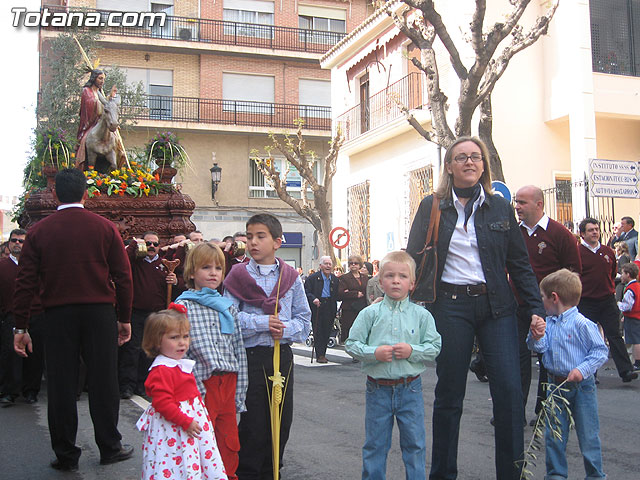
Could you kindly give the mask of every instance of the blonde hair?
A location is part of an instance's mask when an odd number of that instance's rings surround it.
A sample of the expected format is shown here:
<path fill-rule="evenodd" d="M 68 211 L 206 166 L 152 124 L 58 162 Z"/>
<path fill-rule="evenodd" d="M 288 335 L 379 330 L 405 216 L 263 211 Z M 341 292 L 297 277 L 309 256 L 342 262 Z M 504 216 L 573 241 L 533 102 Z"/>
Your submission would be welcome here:
<path fill-rule="evenodd" d="M 579 303 L 582 291 L 582 284 L 578 274 L 567 269 L 563 268 L 546 276 L 540 283 L 540 289 L 547 298 L 551 298 L 552 293 L 555 292 L 562 303 L 566 306 L 575 306 Z"/>
<path fill-rule="evenodd" d="M 624 241 L 618 241 L 620 242 L 616 242 L 614 246 L 615 249 L 619 249 L 621 250 L 623 254 L 630 254 L 628 244 Z"/>
<path fill-rule="evenodd" d="M 190 324 L 186 315 L 170 308 L 154 313 L 150 314 L 147 318 L 144 329 L 142 343 L 142 348 L 148 357 L 153 358 L 160 354 L 160 349 L 162 338 L 167 331 L 176 330 L 181 333 L 189 332 Z"/>
<path fill-rule="evenodd" d="M 379 267 L 379 272 L 380 278 L 382 277 L 384 272 L 385 266 L 389 263 L 398 263 L 405 264 L 409 267 L 410 273 L 410 278 L 412 282 L 415 282 L 415 275 L 416 265 L 414 260 L 409 254 L 404 251 L 393 251 L 386 254 L 380 262 Z"/>
<path fill-rule="evenodd" d="M 449 146 L 444 157 L 443 166 L 436 194 L 439 199 L 447 198 L 451 198 L 451 193 L 453 186 L 453 175 L 448 173 L 445 164 L 451 164 L 453 157 L 453 151 L 454 147 L 461 143 L 469 141 L 475 143 L 481 151 L 484 170 L 479 180 L 484 190 L 486 196 L 492 195 L 491 176 L 490 164 L 489 162 L 490 156 L 487 148 L 483 141 L 476 137 L 464 136 L 460 137 Z"/>
<path fill-rule="evenodd" d="M 211 263 L 222 267 L 222 274 L 221 283 L 224 279 L 225 265 L 225 257 L 221 249 L 216 245 L 205 242 L 199 244 L 189 251 L 186 258 L 183 276 L 186 285 L 190 288 L 195 288 L 193 277 L 196 271 L 203 266 Z"/>

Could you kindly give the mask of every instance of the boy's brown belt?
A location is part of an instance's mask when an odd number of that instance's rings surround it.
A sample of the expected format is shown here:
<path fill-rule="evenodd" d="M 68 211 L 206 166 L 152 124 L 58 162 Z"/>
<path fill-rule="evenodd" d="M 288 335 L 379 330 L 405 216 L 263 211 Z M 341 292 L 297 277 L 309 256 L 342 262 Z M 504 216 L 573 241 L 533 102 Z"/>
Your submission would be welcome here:
<path fill-rule="evenodd" d="M 419 374 L 415 376 L 410 377 L 395 379 L 376 379 L 372 377 L 368 376 L 367 377 L 368 380 L 379 385 L 386 386 L 394 386 L 400 384 L 407 384 L 419 378 Z"/>

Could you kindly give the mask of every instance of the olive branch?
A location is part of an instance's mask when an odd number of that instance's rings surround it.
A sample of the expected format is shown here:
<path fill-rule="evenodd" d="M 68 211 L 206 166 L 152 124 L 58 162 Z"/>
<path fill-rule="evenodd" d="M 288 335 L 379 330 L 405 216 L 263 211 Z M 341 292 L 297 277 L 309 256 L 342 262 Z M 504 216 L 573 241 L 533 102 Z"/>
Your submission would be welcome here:
<path fill-rule="evenodd" d="M 549 425 L 549 430 L 555 439 L 562 440 L 562 432 L 559 414 L 566 410 L 569 422 L 569 431 L 574 428 L 574 419 L 569 406 L 569 400 L 562 395 L 562 392 L 568 392 L 569 388 L 563 388 L 567 380 L 556 386 L 548 383 L 543 383 L 545 390 L 549 392 L 547 398 L 542 401 L 542 407 L 538 415 L 533 431 L 532 437 L 524 453 L 524 458 L 515 463 L 522 464 L 520 479 L 529 480 L 534 479 L 533 472 L 529 469 L 536 466 L 538 452 L 542 450 L 545 428 Z"/>

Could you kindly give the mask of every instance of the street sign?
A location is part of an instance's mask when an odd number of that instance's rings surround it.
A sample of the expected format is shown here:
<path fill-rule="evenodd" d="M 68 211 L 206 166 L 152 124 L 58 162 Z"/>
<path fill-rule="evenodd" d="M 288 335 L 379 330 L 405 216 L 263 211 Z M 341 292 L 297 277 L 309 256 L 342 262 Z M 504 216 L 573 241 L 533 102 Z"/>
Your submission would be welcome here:
<path fill-rule="evenodd" d="M 611 184 L 615 185 L 618 184 L 626 186 L 630 185 L 634 186 L 638 183 L 638 179 L 635 174 L 619 173 L 604 173 L 593 172 L 591 175 L 591 180 L 592 184 Z"/>
<path fill-rule="evenodd" d="M 590 183 L 589 187 L 590 191 L 594 196 L 599 197 L 639 198 L 640 166 L 640 162 L 602 159 L 590 159 Z"/>
<path fill-rule="evenodd" d="M 614 173 L 619 173 L 637 174 L 639 169 L 639 162 L 618 160 L 596 159 L 590 159 L 590 168 L 591 172 Z"/>
<path fill-rule="evenodd" d="M 597 197 L 607 197 L 630 198 L 638 198 L 639 191 L 637 186 L 632 186 L 604 184 L 595 184 L 590 186 L 590 190 L 593 195 Z"/>
<path fill-rule="evenodd" d="M 334 247 L 338 249 L 342 249 L 348 246 L 350 239 L 350 235 L 347 229 L 340 227 L 336 227 L 331 230 L 329 238 L 330 242 Z"/>
<path fill-rule="evenodd" d="M 509 189 L 505 183 L 496 180 L 492 182 L 493 193 L 500 196 L 504 197 L 507 201 L 507 202 L 511 202 L 512 195 Z"/>

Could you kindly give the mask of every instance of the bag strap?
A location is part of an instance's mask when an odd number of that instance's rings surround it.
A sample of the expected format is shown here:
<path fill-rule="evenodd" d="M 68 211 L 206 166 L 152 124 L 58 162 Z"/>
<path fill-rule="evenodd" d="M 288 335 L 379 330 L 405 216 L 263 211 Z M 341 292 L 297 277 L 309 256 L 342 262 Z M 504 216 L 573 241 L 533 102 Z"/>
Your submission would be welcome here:
<path fill-rule="evenodd" d="M 433 198 L 430 219 L 424 246 L 422 250 L 417 254 L 419 255 L 424 253 L 433 239 L 433 244 L 434 248 L 437 244 L 437 241 L 439 230 L 440 211 L 439 206 L 439 199 L 434 193 Z"/>

